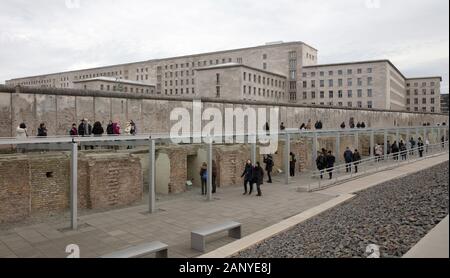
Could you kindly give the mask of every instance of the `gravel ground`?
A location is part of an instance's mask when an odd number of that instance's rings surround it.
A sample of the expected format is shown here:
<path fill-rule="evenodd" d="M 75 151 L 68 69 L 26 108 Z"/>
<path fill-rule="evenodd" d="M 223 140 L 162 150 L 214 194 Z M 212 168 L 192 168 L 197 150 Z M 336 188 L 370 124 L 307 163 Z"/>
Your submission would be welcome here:
<path fill-rule="evenodd" d="M 449 214 L 449 193 L 448 189 L 449 167 L 448 162 L 409 176 L 387 182 L 358 193 L 356 197 L 297 226 L 290 230 L 276 236 L 240 253 L 235 257 L 250 258 L 338 258 L 367 257 L 366 249 L 369 244 L 377 244 L 380 248 L 381 257 L 401 257 L 409 250 L 444 218 Z"/>

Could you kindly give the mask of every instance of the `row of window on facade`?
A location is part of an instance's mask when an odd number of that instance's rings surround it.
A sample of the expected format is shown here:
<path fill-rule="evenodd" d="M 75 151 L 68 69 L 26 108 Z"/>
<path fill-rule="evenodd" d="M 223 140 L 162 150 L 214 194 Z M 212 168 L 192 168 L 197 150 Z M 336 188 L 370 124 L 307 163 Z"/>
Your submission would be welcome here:
<path fill-rule="evenodd" d="M 357 97 L 359 98 L 363 97 L 363 90 L 358 88 L 357 93 Z M 344 96 L 344 92 L 340 89 L 337 93 L 337 97 L 339 98 L 343 98 Z M 317 97 L 315 91 L 311 91 L 309 95 L 311 99 L 315 99 Z M 373 97 L 373 90 L 371 89 L 367 89 L 367 97 Z M 352 99 L 353 95 L 353 90 L 348 90 L 347 93 L 347 97 Z M 328 94 L 328 98 L 334 98 L 335 96 L 334 91 L 329 91 Z M 325 91 L 320 91 L 319 94 L 319 98 L 325 98 Z M 306 92 L 303 92 L 303 99 L 308 99 L 308 92 L 304 91 Z"/>
<path fill-rule="evenodd" d="M 413 101 L 414 105 L 418 105 L 419 103 L 419 98 L 414 98 Z M 427 100 L 426 98 L 422 98 L 422 104 L 427 104 Z M 435 104 L 435 98 L 431 98 L 430 100 L 430 104 Z M 410 105 L 411 103 L 411 99 L 407 99 L 407 104 Z"/>
<path fill-rule="evenodd" d="M 272 78 L 266 77 L 260 75 L 244 72 L 243 75 L 243 80 L 256 83 L 270 86 L 275 87 L 281 88 L 285 88 L 285 81 L 280 80 Z"/>
<path fill-rule="evenodd" d="M 316 76 L 316 72 L 312 71 L 314 72 L 305 72 L 301 75 L 305 78 L 310 77 L 314 77 Z M 346 71 L 347 75 L 352 75 L 353 73 L 353 69 L 347 69 Z M 363 70 L 364 69 L 360 68 L 356 70 L 357 75 L 358 74 L 363 74 Z M 328 72 L 328 76 L 334 76 L 335 72 L 336 71 L 331 70 L 329 71 Z M 371 74 L 373 71 L 373 69 L 371 68 L 367 68 L 366 71 L 366 73 Z M 337 75 L 342 75 L 344 74 L 344 70 L 337 70 Z M 320 71 L 319 74 L 319 76 L 325 76 L 325 71 Z"/>
<path fill-rule="evenodd" d="M 436 108 L 434 107 L 430 107 L 430 112 L 434 113 L 436 112 Z M 414 107 L 413 110 L 414 112 L 419 112 L 419 107 Z M 427 107 L 422 107 L 422 112 L 428 112 L 427 109 Z M 412 109 L 409 107 L 406 108 L 407 111 L 411 111 Z"/>
<path fill-rule="evenodd" d="M 195 88 L 180 88 L 178 89 L 165 89 L 165 95 L 176 95 L 181 94 L 179 95 L 188 94 L 195 94 Z"/>
<path fill-rule="evenodd" d="M 356 82 L 357 86 L 364 86 L 363 78 L 357 78 Z M 368 86 L 372 86 L 373 84 L 373 78 L 371 77 L 367 77 L 366 84 Z M 339 78 L 337 84 L 340 88 L 344 86 L 344 80 Z M 328 82 L 328 87 L 334 87 L 335 83 L 333 79 L 329 79 Z M 348 78 L 347 81 L 347 86 L 353 86 L 353 78 Z M 311 89 L 316 87 L 316 80 L 312 80 L 310 81 L 310 85 Z M 324 86 L 325 88 L 325 80 L 319 80 L 319 87 L 323 88 Z M 303 84 L 303 88 L 308 88 L 308 81 L 303 81 L 302 86 Z"/>
<path fill-rule="evenodd" d="M 165 65 L 164 68 L 166 70 L 171 70 L 181 68 L 181 69 L 186 68 L 191 68 L 208 66 L 215 65 L 224 64 L 228 62 L 228 63 L 232 63 L 233 62 L 233 58 L 220 58 L 222 59 L 215 58 L 217 59 L 213 59 L 195 62 L 188 62 L 184 63 L 176 64 Z M 243 60 L 242 58 L 236 58 L 236 62 L 240 64 L 242 64 Z M 162 67 L 160 65 L 157 69 L 158 73 L 162 71 Z"/>
<path fill-rule="evenodd" d="M 427 95 L 428 90 L 426 89 L 422 89 L 422 93 L 423 95 Z M 429 91 L 431 95 L 435 95 L 435 89 L 430 89 Z M 419 93 L 419 89 L 414 89 L 414 95 L 418 95 Z M 406 92 L 407 96 L 410 96 L 411 94 L 411 90 L 408 89 Z"/>
<path fill-rule="evenodd" d="M 356 101 L 356 106 L 353 105 L 353 102 L 347 102 L 347 107 L 350 108 L 356 107 L 359 108 L 363 108 L 363 103 L 362 101 L 358 101 L 357 103 Z M 321 102 L 317 105 L 325 106 L 326 105 L 331 106 L 335 106 L 335 103 L 333 102 L 324 103 L 326 102 Z M 373 107 L 373 102 L 371 101 L 367 101 L 367 104 L 366 108 L 372 109 Z M 344 107 L 344 103 L 342 102 L 338 102 L 337 105 L 339 107 Z M 316 105 L 315 101 L 309 104 L 312 105 Z M 308 105 L 308 103 L 303 103 L 304 105 Z"/>
<path fill-rule="evenodd" d="M 166 87 L 171 86 L 184 86 L 195 85 L 195 79 L 192 79 L 190 83 L 190 79 L 185 79 L 187 80 L 173 80 L 165 81 L 165 83 L 164 83 Z"/>
<path fill-rule="evenodd" d="M 184 71 L 180 71 L 170 72 L 165 72 L 164 76 L 165 76 L 166 79 L 170 78 L 174 78 L 182 77 L 187 76 L 185 77 L 191 76 L 189 75 L 195 76 L 195 70 L 188 70 Z"/>
<path fill-rule="evenodd" d="M 100 77 L 107 77 L 122 76 L 122 70 L 118 71 L 108 72 L 89 74 L 81 75 L 75 77 L 75 79 L 83 80 L 84 79 Z M 128 73 L 128 70 L 125 70 L 125 75 L 129 74 Z M 128 76 L 125 76 L 125 79 L 128 79 Z"/>
<path fill-rule="evenodd" d="M 315 55 L 314 55 L 307 53 L 306 54 L 306 58 L 314 61 L 315 59 Z"/>
<path fill-rule="evenodd" d="M 141 88 L 124 86 L 120 86 L 112 85 L 114 86 L 109 85 L 105 85 L 101 84 L 100 86 L 100 90 L 104 91 L 106 87 L 106 91 L 110 91 L 112 87 L 112 91 L 119 91 L 135 93 L 141 93 L 154 94 L 154 90 L 149 88 L 145 89 Z M 87 85 L 85 85 L 84 88 L 87 89 Z"/>
<path fill-rule="evenodd" d="M 250 95 L 263 97 L 278 98 L 284 98 L 285 94 L 285 92 L 283 92 L 275 90 L 271 90 L 263 88 L 258 88 L 250 86 L 245 86 L 244 84 L 243 89 L 243 94 L 246 95 Z"/>
<path fill-rule="evenodd" d="M 423 87 L 427 87 L 428 83 L 429 82 L 422 82 L 421 85 Z M 433 87 L 437 84 L 435 82 L 431 82 L 430 81 L 429 86 Z M 413 82 L 413 87 L 419 87 L 419 82 L 415 82 L 414 84 Z M 411 87 L 411 83 L 407 83 L 406 85 L 407 87 Z"/>

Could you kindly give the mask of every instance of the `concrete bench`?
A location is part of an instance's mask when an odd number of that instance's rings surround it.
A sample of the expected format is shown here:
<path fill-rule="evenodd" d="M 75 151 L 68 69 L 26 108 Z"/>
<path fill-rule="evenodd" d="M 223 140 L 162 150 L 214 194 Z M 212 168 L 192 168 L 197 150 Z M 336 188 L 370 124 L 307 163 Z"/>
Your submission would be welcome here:
<path fill-rule="evenodd" d="M 237 222 L 232 221 L 228 221 L 222 223 L 201 228 L 202 229 L 195 230 L 191 232 L 191 248 L 199 251 L 204 252 L 206 243 L 205 241 L 207 236 L 219 233 L 224 231 L 228 231 L 228 236 L 237 239 L 241 239 L 241 224 Z"/>
<path fill-rule="evenodd" d="M 101 257 L 102 258 L 137 258 L 145 256 L 151 254 L 155 253 L 157 258 L 168 258 L 168 245 L 160 242 L 152 242 L 150 243 L 146 243 L 142 244 L 119 251 L 108 254 Z"/>

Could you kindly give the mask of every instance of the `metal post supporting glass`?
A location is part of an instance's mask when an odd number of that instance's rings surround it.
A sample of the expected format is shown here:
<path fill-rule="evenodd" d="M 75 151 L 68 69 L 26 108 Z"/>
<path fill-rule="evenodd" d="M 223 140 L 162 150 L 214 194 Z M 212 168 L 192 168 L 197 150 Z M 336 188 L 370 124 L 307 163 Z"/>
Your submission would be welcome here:
<path fill-rule="evenodd" d="M 70 195 L 71 223 L 71 229 L 76 230 L 78 227 L 77 216 L 78 218 L 78 209 L 77 211 L 78 199 L 77 192 L 78 192 L 77 188 L 78 156 L 78 145 L 73 139 L 72 143 L 71 154 L 71 180 Z"/>
<path fill-rule="evenodd" d="M 387 161 L 388 147 L 389 147 L 388 144 L 388 134 L 386 129 L 384 132 L 384 157 Z"/>
<path fill-rule="evenodd" d="M 257 159 L 257 155 L 256 153 L 257 149 L 256 142 L 256 138 L 255 138 L 252 135 L 251 140 L 249 136 L 249 138 L 251 147 L 251 160 L 254 166 L 255 164 L 256 166 Z"/>
<path fill-rule="evenodd" d="M 155 172 L 156 160 L 155 156 L 156 153 L 155 140 L 150 139 L 149 146 L 149 178 L 148 176 L 149 183 L 148 187 L 149 193 L 148 192 L 149 204 L 149 213 L 154 213 L 156 210 L 156 202 L 155 177 Z"/>
<path fill-rule="evenodd" d="M 285 142 L 284 155 L 284 159 L 285 177 L 285 184 L 289 184 L 290 172 L 290 134 L 286 133 L 285 136 Z"/>
<path fill-rule="evenodd" d="M 373 129 L 370 133 L 370 157 L 374 157 L 375 139 L 375 135 Z"/>
<path fill-rule="evenodd" d="M 359 132 L 357 131 L 355 131 L 355 137 L 354 135 L 355 143 L 354 141 L 355 147 L 355 149 L 359 150 Z"/>
<path fill-rule="evenodd" d="M 207 200 L 210 201 L 212 200 L 212 162 L 213 150 L 213 146 L 212 139 L 210 139 L 208 143 L 207 150 L 207 173 Z"/>
<path fill-rule="evenodd" d="M 340 149 L 341 142 L 340 137 L 340 133 L 338 132 L 336 136 L 336 146 L 335 155 L 337 164 L 339 164 L 341 160 L 340 150 L 341 148 Z"/>

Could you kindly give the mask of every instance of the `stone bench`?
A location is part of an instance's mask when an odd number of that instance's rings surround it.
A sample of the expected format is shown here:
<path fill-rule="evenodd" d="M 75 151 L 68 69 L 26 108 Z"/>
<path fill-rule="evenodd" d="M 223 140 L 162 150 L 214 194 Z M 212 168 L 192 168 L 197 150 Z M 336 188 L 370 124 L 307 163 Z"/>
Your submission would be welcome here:
<path fill-rule="evenodd" d="M 155 253 L 157 258 L 168 258 L 168 245 L 157 241 L 156 242 L 146 243 L 115 252 L 102 256 L 100 258 L 137 258 L 145 256 L 151 254 Z"/>
<path fill-rule="evenodd" d="M 197 230 L 191 231 L 191 248 L 199 251 L 204 252 L 206 243 L 206 237 L 215 234 L 225 231 L 228 231 L 228 236 L 237 239 L 241 239 L 241 224 L 237 222 L 232 221 L 228 221 L 222 223 L 204 227 Z"/>

